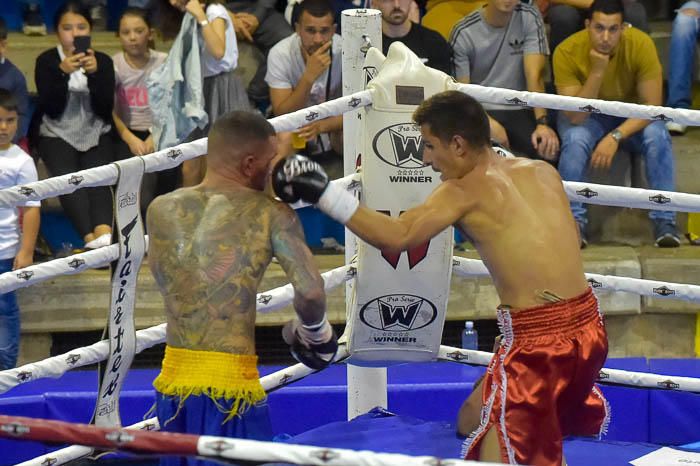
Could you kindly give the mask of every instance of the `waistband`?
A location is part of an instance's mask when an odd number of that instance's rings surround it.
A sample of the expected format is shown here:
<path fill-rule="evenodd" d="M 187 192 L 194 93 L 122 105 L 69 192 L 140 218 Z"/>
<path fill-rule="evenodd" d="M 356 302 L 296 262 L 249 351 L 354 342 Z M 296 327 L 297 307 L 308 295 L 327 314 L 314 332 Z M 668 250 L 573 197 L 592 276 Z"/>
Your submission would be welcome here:
<path fill-rule="evenodd" d="M 555 334 L 565 335 L 577 332 L 584 326 L 595 320 L 602 320 L 598 301 L 591 288 L 578 296 L 557 302 L 524 309 L 514 312 L 504 306 L 497 309 L 498 323 L 506 339 L 510 335 L 516 338 L 528 339 Z"/>
<path fill-rule="evenodd" d="M 257 356 L 185 349 L 166 345 L 165 354 L 160 373 L 153 383 L 154 388 L 162 394 L 179 397 L 181 406 L 190 395 L 203 395 L 208 397 L 218 405 L 218 400 L 234 400 L 230 410 L 225 410 L 231 417 L 244 413 L 249 407 L 264 399 L 266 395 L 260 383 L 257 367 Z"/>

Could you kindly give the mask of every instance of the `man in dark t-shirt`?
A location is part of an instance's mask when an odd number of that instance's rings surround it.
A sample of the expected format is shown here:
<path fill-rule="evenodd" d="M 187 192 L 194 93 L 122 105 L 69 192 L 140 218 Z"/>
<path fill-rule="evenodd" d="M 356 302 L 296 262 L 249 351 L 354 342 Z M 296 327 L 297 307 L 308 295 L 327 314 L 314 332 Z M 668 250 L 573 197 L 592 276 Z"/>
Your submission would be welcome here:
<path fill-rule="evenodd" d="M 402 42 L 420 58 L 427 66 L 437 69 L 451 75 L 451 50 L 449 44 L 439 33 L 412 22 L 409 18 L 409 12 L 412 0 L 372 0 L 372 7 L 382 11 L 382 36 L 383 52 L 386 56 L 389 47 L 393 42 L 398 41 Z"/>

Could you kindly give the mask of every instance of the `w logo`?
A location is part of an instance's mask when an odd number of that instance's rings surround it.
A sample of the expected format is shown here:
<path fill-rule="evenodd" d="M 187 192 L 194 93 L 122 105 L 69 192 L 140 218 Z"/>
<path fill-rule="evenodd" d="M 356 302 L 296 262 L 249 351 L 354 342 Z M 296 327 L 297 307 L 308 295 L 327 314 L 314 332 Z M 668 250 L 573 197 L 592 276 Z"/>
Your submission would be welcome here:
<path fill-rule="evenodd" d="M 395 306 L 380 300 L 378 304 L 380 311 L 381 324 L 384 330 L 397 330 L 396 326 L 404 330 L 410 330 L 421 306 L 423 302 L 423 300 L 416 301 L 407 305 L 397 305 Z"/>
<path fill-rule="evenodd" d="M 397 166 L 403 166 L 409 163 L 417 163 L 422 166 L 423 141 L 421 135 L 410 135 L 398 132 L 392 129 L 389 129 L 392 144 Z"/>
<path fill-rule="evenodd" d="M 409 269 L 413 268 L 425 259 L 430 245 L 430 240 L 407 250 L 409 265 Z M 402 254 L 402 251 L 397 252 L 381 250 L 382 257 L 395 269 L 397 269 L 398 263 Z M 380 210 L 379 212 L 386 215 L 390 215 L 389 211 Z M 400 213 L 403 214 L 404 210 Z"/>
<path fill-rule="evenodd" d="M 393 125 L 382 129 L 375 136 L 372 143 L 374 152 L 382 161 L 394 167 L 402 169 L 417 169 L 424 168 L 422 157 L 424 146 L 419 126 L 414 123 L 407 122 Z"/>

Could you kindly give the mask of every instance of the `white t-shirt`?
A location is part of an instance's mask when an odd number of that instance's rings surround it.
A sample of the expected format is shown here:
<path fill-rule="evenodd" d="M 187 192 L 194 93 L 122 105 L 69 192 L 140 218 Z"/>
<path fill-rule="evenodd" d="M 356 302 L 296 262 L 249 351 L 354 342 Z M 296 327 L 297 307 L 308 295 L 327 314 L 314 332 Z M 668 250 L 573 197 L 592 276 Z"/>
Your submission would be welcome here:
<path fill-rule="evenodd" d="M 4 189 L 37 181 L 38 177 L 35 165 L 32 158 L 19 147 L 13 144 L 6 150 L 0 150 L 0 189 Z M 0 208 L 0 259 L 10 259 L 16 256 L 19 246 L 20 234 L 18 220 L 18 212 L 16 208 Z M 40 201 L 28 201 L 20 205 L 28 207 L 37 207 L 41 205 Z"/>
<path fill-rule="evenodd" d="M 220 60 L 213 57 L 207 49 L 201 31 L 199 31 L 199 44 L 202 67 L 203 78 L 214 76 L 221 73 L 231 71 L 237 68 L 238 52 L 237 43 L 233 24 L 226 8 L 220 4 L 210 4 L 206 10 L 207 19 L 211 24 L 216 18 L 221 18 L 226 22 L 225 37 L 225 51 L 224 55 Z"/>
<path fill-rule="evenodd" d="M 270 50 L 267 61 L 267 72 L 265 78 L 270 88 L 281 89 L 290 89 L 296 86 L 304 72 L 306 67 L 301 50 L 301 41 L 298 35 L 295 33 L 280 41 Z M 342 38 L 337 34 L 333 34 L 332 55 L 330 88 L 326 97 L 326 84 L 328 80 L 328 69 L 315 80 L 305 106 L 316 105 L 342 96 Z"/>
<path fill-rule="evenodd" d="M 122 51 L 112 56 L 115 70 L 115 112 L 130 130 L 148 131 L 152 125 L 152 115 L 149 104 L 146 80 L 152 70 L 163 63 L 167 57 L 166 53 L 150 49 L 150 59 L 143 69 L 133 68 L 126 60 Z"/>

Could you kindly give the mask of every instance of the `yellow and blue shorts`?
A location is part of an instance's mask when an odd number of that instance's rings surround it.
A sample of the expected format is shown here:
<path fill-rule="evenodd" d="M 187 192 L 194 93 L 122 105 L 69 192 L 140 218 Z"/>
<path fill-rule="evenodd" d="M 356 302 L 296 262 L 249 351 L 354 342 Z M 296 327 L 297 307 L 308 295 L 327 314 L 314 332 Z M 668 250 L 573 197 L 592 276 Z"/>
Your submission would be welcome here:
<path fill-rule="evenodd" d="M 238 355 L 207 351 L 197 351 L 167 346 L 161 372 L 154 382 L 156 390 L 156 412 L 162 431 L 270 441 L 272 437 L 272 430 L 265 393 L 259 381 L 256 355 Z M 219 463 L 192 458 L 162 457 L 161 466 L 213 466 Z"/>

